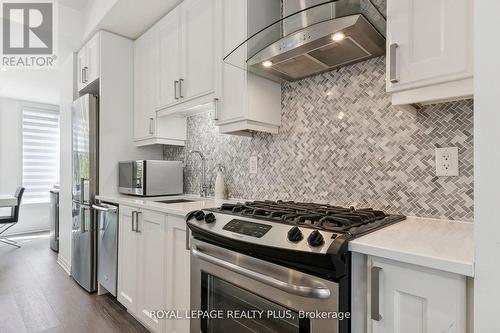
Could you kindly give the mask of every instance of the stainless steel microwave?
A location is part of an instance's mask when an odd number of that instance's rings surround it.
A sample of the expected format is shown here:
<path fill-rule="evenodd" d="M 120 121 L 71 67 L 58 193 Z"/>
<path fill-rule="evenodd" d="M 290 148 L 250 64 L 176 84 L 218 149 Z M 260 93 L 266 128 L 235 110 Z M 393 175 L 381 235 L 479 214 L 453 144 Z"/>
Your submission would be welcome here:
<path fill-rule="evenodd" d="M 119 163 L 119 193 L 141 196 L 149 196 L 178 195 L 183 194 L 183 167 L 182 162 L 178 161 L 148 160 L 140 160 L 136 161 L 125 161 Z"/>

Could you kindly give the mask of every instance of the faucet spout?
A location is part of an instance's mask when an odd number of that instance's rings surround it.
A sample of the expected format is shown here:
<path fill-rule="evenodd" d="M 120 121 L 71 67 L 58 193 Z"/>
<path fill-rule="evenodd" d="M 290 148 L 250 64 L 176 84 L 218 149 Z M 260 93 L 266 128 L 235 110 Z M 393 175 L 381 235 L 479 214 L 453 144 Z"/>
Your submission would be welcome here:
<path fill-rule="evenodd" d="M 195 154 L 199 156 L 200 156 L 201 160 L 202 177 L 200 187 L 200 193 L 201 197 L 207 197 L 208 195 L 208 190 L 209 188 L 207 183 L 206 182 L 206 159 L 204 155 L 201 151 L 197 150 L 190 150 L 186 156 L 185 157 L 184 164 L 186 165 L 187 160 L 190 155 Z"/>

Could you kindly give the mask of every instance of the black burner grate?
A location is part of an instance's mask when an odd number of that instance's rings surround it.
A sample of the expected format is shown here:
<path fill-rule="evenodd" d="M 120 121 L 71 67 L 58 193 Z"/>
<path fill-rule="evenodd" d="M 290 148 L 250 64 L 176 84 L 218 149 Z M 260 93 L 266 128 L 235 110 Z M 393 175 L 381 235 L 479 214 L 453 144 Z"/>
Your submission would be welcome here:
<path fill-rule="evenodd" d="M 405 216 L 395 215 L 387 215 L 382 211 L 369 208 L 357 209 L 353 207 L 347 208 L 323 204 L 288 201 L 251 201 L 243 203 L 229 204 L 223 204 L 220 208 L 214 209 L 214 211 L 236 215 L 257 218 L 275 222 L 279 222 L 310 227 L 317 229 L 358 235 L 391 223 L 405 219 Z"/>

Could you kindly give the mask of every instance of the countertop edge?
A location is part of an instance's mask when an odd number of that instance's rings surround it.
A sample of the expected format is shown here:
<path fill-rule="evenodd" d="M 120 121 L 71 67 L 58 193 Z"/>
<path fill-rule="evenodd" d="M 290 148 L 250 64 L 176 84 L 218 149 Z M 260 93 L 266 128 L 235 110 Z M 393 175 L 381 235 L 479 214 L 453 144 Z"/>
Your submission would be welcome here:
<path fill-rule="evenodd" d="M 451 260 L 444 257 L 435 257 L 423 254 L 418 254 L 392 248 L 387 248 L 383 246 L 359 243 L 354 240 L 349 243 L 349 250 L 357 253 L 376 256 L 405 263 L 426 267 L 446 272 L 453 273 L 469 277 L 474 277 L 474 261 L 470 262 Z M 133 197 L 129 197 L 116 194 L 111 194 L 107 195 L 97 195 L 96 199 L 102 201 L 118 204 L 127 205 L 161 212 L 184 217 L 192 210 L 176 208 L 173 206 L 165 204 L 144 204 L 139 201 L 153 201 L 152 198 Z M 213 201 L 213 198 L 202 198 L 192 195 L 180 195 L 175 198 L 192 198 L 201 201 Z M 450 221 L 436 219 L 418 218 L 424 221 L 429 221 L 433 220 L 451 223 L 470 223 L 472 222 Z M 384 231 L 383 229 L 374 233 Z"/>
<path fill-rule="evenodd" d="M 404 263 L 412 264 L 442 271 L 470 277 L 474 277 L 474 263 L 468 262 L 450 260 L 445 258 L 433 257 L 385 248 L 371 245 L 359 244 L 352 242 L 349 245 L 349 250 L 353 252 L 380 257 L 397 261 Z"/>

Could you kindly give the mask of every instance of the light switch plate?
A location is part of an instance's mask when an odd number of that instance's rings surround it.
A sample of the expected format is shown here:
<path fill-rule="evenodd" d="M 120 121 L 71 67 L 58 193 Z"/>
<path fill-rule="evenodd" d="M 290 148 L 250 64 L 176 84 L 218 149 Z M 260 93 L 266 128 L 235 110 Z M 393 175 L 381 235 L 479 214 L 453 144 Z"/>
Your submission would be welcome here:
<path fill-rule="evenodd" d="M 251 156 L 249 159 L 249 173 L 252 174 L 257 174 L 258 172 L 258 160 L 257 156 Z"/>
<path fill-rule="evenodd" d="M 436 168 L 436 176 L 441 177 L 459 176 L 459 170 L 458 163 L 459 165 L 458 147 L 449 147 L 447 148 L 436 148 L 435 152 Z"/>

